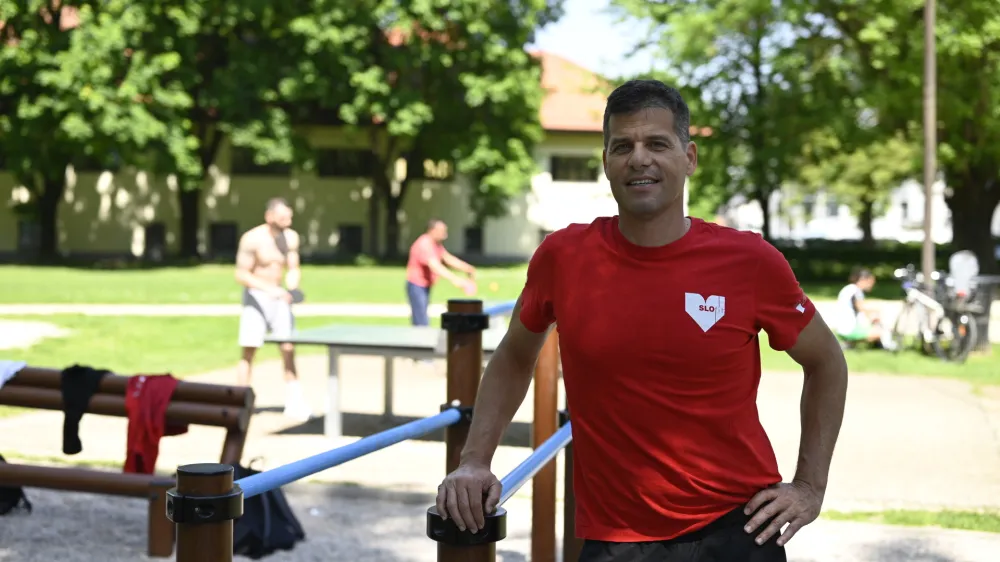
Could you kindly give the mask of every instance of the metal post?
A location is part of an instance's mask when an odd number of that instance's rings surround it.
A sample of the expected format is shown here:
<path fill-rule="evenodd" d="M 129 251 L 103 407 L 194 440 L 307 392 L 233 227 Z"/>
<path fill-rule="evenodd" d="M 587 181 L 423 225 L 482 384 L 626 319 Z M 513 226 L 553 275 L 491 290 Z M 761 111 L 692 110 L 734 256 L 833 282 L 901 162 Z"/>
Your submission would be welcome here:
<path fill-rule="evenodd" d="M 933 229 L 932 217 L 933 207 L 933 188 L 937 175 L 936 152 L 937 147 L 936 84 L 937 80 L 936 63 L 936 0 L 925 0 L 924 11 L 925 38 L 924 53 L 923 124 L 924 130 L 924 190 L 925 194 L 924 215 L 924 239 L 922 249 L 922 267 L 925 283 L 931 284 L 931 275 L 935 268 L 935 246 L 932 235 Z"/>
<path fill-rule="evenodd" d="M 558 379 L 559 359 L 558 336 L 557 331 L 553 329 L 542 348 L 535 368 L 534 383 L 533 447 L 535 450 L 556 432 L 558 417 Z M 532 521 L 531 558 L 532 562 L 556 562 L 556 462 L 554 458 L 535 475 L 532 481 Z"/>
<path fill-rule="evenodd" d="M 233 521 L 243 515 L 243 493 L 239 486 L 234 486 L 234 471 L 231 465 L 211 463 L 181 465 L 177 470 L 177 486 L 167 492 L 167 517 L 177 525 L 177 562 L 233 562 Z"/>
<path fill-rule="evenodd" d="M 483 366 L 482 332 L 488 327 L 489 317 L 483 313 L 482 301 L 454 299 L 448 301 L 448 311 L 441 316 L 441 328 L 447 331 L 447 405 L 456 404 L 469 409 L 474 405 L 478 391 Z M 459 530 L 452 520 L 443 520 L 434 506 L 427 511 L 426 533 L 428 537 L 436 541 L 438 545 L 438 562 L 496 562 L 496 542 L 506 537 L 506 511 L 499 507 L 495 514 L 487 516 L 485 528 L 474 534 Z M 446 429 L 446 473 L 452 472 L 459 466 L 461 452 L 465 445 L 471 420 L 471 415 Z"/>
<path fill-rule="evenodd" d="M 563 562 L 574 562 L 578 560 L 583 546 L 583 541 L 575 536 L 575 503 L 573 473 L 573 444 L 571 440 L 564 450 L 564 523 L 563 546 Z M 569 421 L 569 411 L 560 411 L 560 427 Z"/>

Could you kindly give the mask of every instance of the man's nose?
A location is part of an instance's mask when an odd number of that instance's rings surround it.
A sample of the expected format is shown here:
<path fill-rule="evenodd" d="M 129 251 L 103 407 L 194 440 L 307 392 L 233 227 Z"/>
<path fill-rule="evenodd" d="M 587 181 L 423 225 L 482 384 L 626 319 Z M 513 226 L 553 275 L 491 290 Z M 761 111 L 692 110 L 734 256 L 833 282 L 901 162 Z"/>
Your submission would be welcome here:
<path fill-rule="evenodd" d="M 641 169 L 650 166 L 652 162 L 651 154 L 641 143 L 635 145 L 629 163 L 632 168 L 637 169 Z"/>

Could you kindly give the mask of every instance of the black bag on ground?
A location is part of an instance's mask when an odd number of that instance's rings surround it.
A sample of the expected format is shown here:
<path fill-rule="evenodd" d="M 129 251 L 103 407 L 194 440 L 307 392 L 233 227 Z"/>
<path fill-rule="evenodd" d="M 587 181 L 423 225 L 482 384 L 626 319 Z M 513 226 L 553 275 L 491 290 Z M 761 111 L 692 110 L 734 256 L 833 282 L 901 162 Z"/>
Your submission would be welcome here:
<path fill-rule="evenodd" d="M 26 496 L 21 486 L 0 486 L 0 515 L 6 515 L 11 512 L 19 509 L 30 513 L 32 509 L 32 505 Z M 6 462 L 2 455 L 0 455 L 0 463 Z"/>
<path fill-rule="evenodd" d="M 298 520 L 287 502 L 282 490 L 278 488 L 244 500 L 244 515 L 234 521 L 234 554 L 246 556 L 252 559 L 258 559 L 271 554 L 278 550 L 291 550 L 298 541 L 304 540 L 305 534 Z M 234 470 L 234 479 L 238 480 L 261 472 L 252 468 L 235 465 Z"/>

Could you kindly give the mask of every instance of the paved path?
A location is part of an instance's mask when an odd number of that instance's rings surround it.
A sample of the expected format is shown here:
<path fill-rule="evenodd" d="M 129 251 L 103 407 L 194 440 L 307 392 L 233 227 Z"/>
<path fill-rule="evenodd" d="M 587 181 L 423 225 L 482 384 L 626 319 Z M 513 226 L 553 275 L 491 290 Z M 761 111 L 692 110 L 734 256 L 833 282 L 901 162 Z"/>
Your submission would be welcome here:
<path fill-rule="evenodd" d="M 425 511 L 433 501 L 429 495 L 391 492 L 339 486 L 290 486 L 284 492 L 306 533 L 306 539 L 289 552 L 278 552 L 265 559 L 272 562 L 437 562 L 435 544 L 424 535 Z M 4 518 L 0 531 L 0 562 L 31 562 L 54 559 L 63 562 L 165 562 L 145 555 L 146 507 L 142 500 L 127 498 L 106 498 L 107 503 L 93 501 L 94 496 L 44 490 L 29 490 L 36 509 L 31 516 L 12 515 Z M 896 527 L 819 519 L 799 532 L 786 548 L 789 562 L 996 562 L 1000 546 L 1000 535 L 938 529 Z M 528 562 L 530 558 L 530 502 L 517 496 L 508 502 L 507 538 L 497 544 L 497 562 Z M 248 558 L 237 556 L 235 562 L 249 562 Z"/>
<path fill-rule="evenodd" d="M 852 378 L 845 422 L 832 469 L 825 508 L 841 510 L 900 508 L 1000 508 L 1000 390 L 988 388 L 978 393 L 959 381 L 858 374 Z M 342 538 L 323 535 L 317 539 L 320 551 L 306 550 L 274 560 L 311 560 L 340 559 L 355 551 L 358 559 L 413 562 L 434 559 L 418 530 L 427 496 L 401 511 L 399 500 L 381 501 L 379 493 L 428 494 L 444 475 L 443 444 L 437 441 L 409 441 L 315 475 L 308 481 L 345 485 L 363 492 L 364 506 L 355 518 L 352 508 L 339 500 L 318 504 L 323 494 L 306 492 L 316 503 L 294 501 L 313 530 L 347 527 Z M 996 562 L 1000 536 L 822 521 L 798 538 L 790 559 L 801 561 L 955 561 Z M 264 468 L 277 466 L 356 440 L 348 436 L 331 443 L 321 435 L 321 419 L 299 425 L 280 416 L 283 388 L 277 363 L 269 361 L 258 366 L 253 379 L 260 412 L 253 419 L 244 459 L 262 457 Z M 788 479 L 794 470 L 799 437 L 798 403 L 802 377 L 793 374 L 765 373 L 758 398 L 763 422 L 775 447 L 782 474 Z M 60 457 L 62 414 L 55 412 L 41 412 L 0 420 L 5 456 Z M 425 417 L 436 413 L 445 391 L 443 362 L 420 366 L 400 359 L 397 368 L 396 414 Z M 345 409 L 355 415 L 381 413 L 381 359 L 345 356 L 342 380 Z M 122 463 L 127 424 L 123 419 L 87 415 L 81 422 L 82 453 L 71 459 Z M 180 464 L 214 460 L 221 449 L 223 433 L 220 429 L 195 427 L 186 435 L 162 439 L 158 468 L 166 472 Z M 530 484 L 515 494 L 511 508 L 511 538 L 504 542 L 505 561 L 524 561 L 528 549 L 525 537 L 531 491 Z M 326 366 L 323 356 L 307 356 L 300 359 L 300 370 L 312 407 L 322 412 Z M 495 457 L 494 471 L 502 477 L 529 454 L 524 448 L 502 446 Z M 194 380 L 229 383 L 235 378 L 231 369 L 201 375 Z M 514 421 L 530 422 L 532 409 L 531 390 Z M 31 560 L 4 553 L 5 539 L 0 535 L 0 561 Z M 117 549 L 103 560 L 136 560 Z M 46 551 L 45 559 L 61 558 L 68 549 Z M 558 498 L 562 498 L 562 465 L 560 461 Z M 310 520 L 314 506 L 321 513 L 319 522 Z M 393 543 L 372 538 L 392 534 Z"/>
<path fill-rule="evenodd" d="M 127 304 L 0 304 L 0 315 L 39 315 L 78 314 L 103 316 L 236 316 L 241 312 L 238 304 L 153 304 L 147 305 Z M 295 306 L 296 316 L 387 317 L 406 318 L 411 314 L 407 304 L 349 303 L 302 303 Z M 1000 302 L 991 308 L 990 341 L 1000 344 Z M 891 325 L 901 306 L 900 301 L 873 301 L 881 308 L 887 324 Z M 817 308 L 825 318 L 832 318 L 835 305 L 834 301 L 816 301 Z M 445 305 L 430 305 L 429 313 L 433 318 L 446 311 Z"/>

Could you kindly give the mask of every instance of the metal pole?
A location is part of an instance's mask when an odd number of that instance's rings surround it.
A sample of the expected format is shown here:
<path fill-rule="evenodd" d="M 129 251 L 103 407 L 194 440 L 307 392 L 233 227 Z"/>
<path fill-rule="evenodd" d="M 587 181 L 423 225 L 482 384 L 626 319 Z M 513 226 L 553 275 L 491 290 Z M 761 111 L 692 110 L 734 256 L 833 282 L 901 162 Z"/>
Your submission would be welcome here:
<path fill-rule="evenodd" d="M 936 39 L 935 35 L 936 21 L 936 0 L 925 0 L 924 9 L 925 33 L 924 58 L 924 166 L 924 186 L 925 194 L 924 217 L 924 240 L 922 250 L 922 269 L 925 283 L 931 283 L 931 275 L 935 268 L 935 246 L 932 233 L 933 187 L 936 180 L 936 149 L 937 145 L 936 124 Z"/>
<path fill-rule="evenodd" d="M 558 379 L 559 359 L 558 336 L 557 331 L 553 329 L 542 348 L 535 368 L 534 383 L 533 447 L 535 450 L 556 432 L 558 419 Z M 554 459 L 535 475 L 532 481 L 532 521 L 531 558 L 532 562 L 556 562 L 556 463 Z"/>
<path fill-rule="evenodd" d="M 563 562 L 574 562 L 578 560 L 583 546 L 583 541 L 575 536 L 575 503 L 573 469 L 573 444 L 571 440 L 564 450 L 564 521 L 563 544 Z M 569 411 L 560 412 L 560 425 L 563 425 L 569 421 Z"/>
<path fill-rule="evenodd" d="M 177 562 L 233 562 L 233 521 L 243 515 L 243 495 L 239 486 L 234 486 L 233 467 L 229 465 L 210 463 L 182 465 L 177 470 L 177 486 L 167 492 L 167 517 L 177 525 Z"/>
<path fill-rule="evenodd" d="M 488 327 L 489 317 L 483 313 L 482 301 L 453 299 L 448 301 L 448 312 L 442 315 L 441 326 L 447 333 L 447 402 L 443 407 L 457 403 L 462 407 L 470 408 L 474 405 L 478 391 L 483 367 L 482 331 Z M 496 562 L 496 542 L 503 539 L 506 534 L 506 511 L 499 507 L 496 513 L 486 518 L 486 527 L 475 534 L 459 530 L 452 520 L 443 521 L 438 514 L 435 506 L 427 512 L 427 535 L 438 543 L 438 562 Z M 446 428 L 446 473 L 452 472 L 459 466 L 461 452 L 465 445 L 471 421 L 471 410 L 467 410 L 470 414 L 458 423 Z"/>

